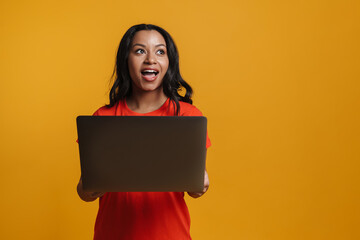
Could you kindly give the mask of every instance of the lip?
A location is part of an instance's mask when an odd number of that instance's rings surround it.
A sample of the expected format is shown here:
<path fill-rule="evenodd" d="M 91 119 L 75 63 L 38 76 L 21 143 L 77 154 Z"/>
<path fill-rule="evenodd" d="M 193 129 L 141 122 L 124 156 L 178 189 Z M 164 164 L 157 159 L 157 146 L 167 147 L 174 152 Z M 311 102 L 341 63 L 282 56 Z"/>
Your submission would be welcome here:
<path fill-rule="evenodd" d="M 158 72 L 160 71 L 156 68 L 145 68 L 141 69 L 141 72 L 147 70 L 153 70 Z"/>
<path fill-rule="evenodd" d="M 148 82 L 151 82 L 156 80 L 158 76 L 158 75 L 153 76 L 149 76 L 141 75 L 143 77 L 141 78 Z"/>
<path fill-rule="evenodd" d="M 157 72 L 158 72 L 158 74 L 157 74 L 154 76 L 148 76 L 144 75 L 141 73 L 141 75 L 142 79 L 143 79 L 148 82 L 152 82 L 156 80 L 158 76 L 159 75 L 159 70 L 156 68 L 150 68 L 149 67 L 141 69 L 141 72 L 142 72 L 146 70 L 153 70 Z"/>
<path fill-rule="evenodd" d="M 152 82 L 156 80 L 158 76 L 159 75 L 159 70 L 155 68 L 145 68 L 140 71 L 142 72 L 146 70 L 153 70 L 158 72 L 158 74 L 154 75 L 155 76 L 151 76 L 143 75 L 141 72 L 141 75 L 142 79 L 148 82 Z"/>

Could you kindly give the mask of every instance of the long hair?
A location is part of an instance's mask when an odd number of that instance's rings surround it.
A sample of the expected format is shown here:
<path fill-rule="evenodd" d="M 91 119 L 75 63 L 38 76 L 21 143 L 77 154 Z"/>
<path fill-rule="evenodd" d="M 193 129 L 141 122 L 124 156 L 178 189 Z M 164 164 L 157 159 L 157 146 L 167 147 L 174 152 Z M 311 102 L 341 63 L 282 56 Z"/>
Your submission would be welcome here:
<path fill-rule="evenodd" d="M 110 107 L 114 106 L 117 101 L 122 100 L 132 95 L 132 82 L 129 71 L 128 64 L 128 58 L 133 38 L 138 31 L 145 30 L 155 30 L 162 35 L 166 43 L 167 52 L 169 61 L 169 65 L 166 73 L 163 79 L 163 92 L 170 100 L 174 104 L 175 110 L 175 115 L 179 115 L 180 107 L 179 101 L 186 102 L 192 104 L 192 100 L 191 97 L 193 92 L 191 87 L 181 76 L 179 68 L 179 57 L 176 45 L 169 33 L 159 26 L 148 24 L 138 24 L 140 25 L 135 25 L 128 29 L 121 40 L 117 53 L 114 74 L 115 80 L 110 92 L 109 97 L 110 103 L 105 106 Z M 180 89 L 186 91 L 183 97 L 178 92 Z"/>

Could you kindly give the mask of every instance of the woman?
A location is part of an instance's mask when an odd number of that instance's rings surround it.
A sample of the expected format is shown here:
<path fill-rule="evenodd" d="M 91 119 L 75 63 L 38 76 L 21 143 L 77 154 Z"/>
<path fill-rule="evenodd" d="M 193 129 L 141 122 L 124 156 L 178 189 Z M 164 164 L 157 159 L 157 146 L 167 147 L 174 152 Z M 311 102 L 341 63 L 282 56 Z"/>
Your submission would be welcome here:
<path fill-rule="evenodd" d="M 110 92 L 110 104 L 100 108 L 93 114 L 97 116 L 112 115 L 127 116 L 202 116 L 201 112 L 191 104 L 192 89 L 181 77 L 179 69 L 179 59 L 176 47 L 170 35 L 163 29 L 154 25 L 139 24 L 132 27 L 127 31 L 121 40 L 117 55 L 115 73 L 116 71 L 116 79 Z M 190 239 L 190 216 L 184 198 L 184 193 L 180 192 L 110 192 L 106 193 L 94 192 L 83 192 L 82 181 L 80 177 L 77 189 L 80 198 L 85 201 L 93 201 L 100 197 L 99 209 L 95 225 L 94 239 Z M 205 170 L 204 188 L 202 192 L 188 193 L 192 197 L 197 198 L 204 194 L 209 186 L 208 176 Z M 181 96 L 177 91 L 181 88 L 185 89 L 185 95 Z M 207 148 L 212 144 L 207 138 Z"/>

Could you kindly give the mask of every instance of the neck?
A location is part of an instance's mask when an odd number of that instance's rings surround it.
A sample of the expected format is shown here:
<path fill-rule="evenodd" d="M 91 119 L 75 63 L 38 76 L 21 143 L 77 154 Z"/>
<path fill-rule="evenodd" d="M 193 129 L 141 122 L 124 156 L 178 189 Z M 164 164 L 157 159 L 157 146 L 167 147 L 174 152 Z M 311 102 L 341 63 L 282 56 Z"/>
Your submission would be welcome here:
<path fill-rule="evenodd" d="M 126 102 L 128 106 L 132 111 L 140 113 L 146 113 L 154 111 L 158 109 L 164 104 L 167 99 L 167 97 L 163 92 L 162 88 L 161 88 L 156 91 L 137 91 L 139 90 L 133 88 L 133 90 L 132 94 L 128 99 L 127 97 Z"/>

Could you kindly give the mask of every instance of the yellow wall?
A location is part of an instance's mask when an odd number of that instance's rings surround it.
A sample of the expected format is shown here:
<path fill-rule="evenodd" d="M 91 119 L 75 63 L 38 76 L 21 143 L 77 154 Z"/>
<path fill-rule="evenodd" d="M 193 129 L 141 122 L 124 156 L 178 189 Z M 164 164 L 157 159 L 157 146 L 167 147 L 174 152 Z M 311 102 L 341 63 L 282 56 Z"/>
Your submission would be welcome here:
<path fill-rule="evenodd" d="M 145 22 L 161 25 L 172 34 L 179 48 L 182 75 L 195 89 L 194 103 L 208 118 L 210 135 L 213 145 L 208 152 L 208 168 L 211 184 L 209 192 L 202 199 L 187 199 L 191 214 L 193 239 L 244 239 L 249 240 L 314 239 L 360 239 L 360 82 L 360 6 L 357 0 L 255 1 L 236 0 L 208 1 L 83 1 L 15 1 L 5 0 L 0 2 L 0 139 L 1 239 L 91 239 L 98 203 L 83 203 L 77 196 L 75 189 L 80 173 L 75 116 L 91 113 L 107 102 L 107 94 L 117 46 L 126 29 L 134 24 Z"/>

